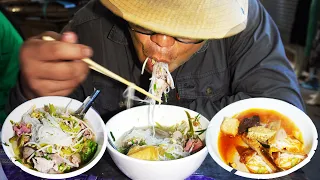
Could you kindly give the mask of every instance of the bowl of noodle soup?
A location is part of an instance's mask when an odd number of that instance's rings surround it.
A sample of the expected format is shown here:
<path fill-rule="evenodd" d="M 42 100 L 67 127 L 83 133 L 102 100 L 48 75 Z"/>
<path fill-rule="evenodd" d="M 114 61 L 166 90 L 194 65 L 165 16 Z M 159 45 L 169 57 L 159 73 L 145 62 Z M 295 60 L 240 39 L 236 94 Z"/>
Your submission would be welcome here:
<path fill-rule="evenodd" d="M 176 106 L 168 105 L 144 105 L 128 109 L 119 113 L 113 117 L 106 123 L 106 127 L 108 136 L 107 150 L 115 163 L 122 172 L 131 179 L 184 179 L 191 175 L 198 169 L 204 160 L 208 153 L 205 143 L 205 131 L 209 123 L 207 119 L 198 113 L 188 109 Z M 193 137 L 197 136 L 203 143 L 201 148 L 195 143 L 188 147 L 190 139 L 182 142 L 182 137 L 187 137 L 190 132 L 190 123 L 193 123 Z"/>
<path fill-rule="evenodd" d="M 41 178 L 58 179 L 64 179 L 73 177 L 81 174 L 92 168 L 102 157 L 106 149 L 107 138 L 106 137 L 106 131 L 103 120 L 97 112 L 92 107 L 88 110 L 83 120 L 81 120 L 73 116 L 72 113 L 81 106 L 82 102 L 71 98 L 55 96 L 46 96 L 27 101 L 16 108 L 8 115 L 3 125 L 1 137 L 3 148 L 6 154 L 13 163 L 24 171 L 30 174 Z"/>
<path fill-rule="evenodd" d="M 268 98 L 252 98 L 238 101 L 227 106 L 217 113 L 210 122 L 207 131 L 206 138 L 206 142 L 209 153 L 215 162 L 228 171 L 242 177 L 257 179 L 269 179 L 282 177 L 294 172 L 307 164 L 311 159 L 317 149 L 318 139 L 317 131 L 311 119 L 302 111 L 296 107 L 286 102 L 280 100 Z"/>

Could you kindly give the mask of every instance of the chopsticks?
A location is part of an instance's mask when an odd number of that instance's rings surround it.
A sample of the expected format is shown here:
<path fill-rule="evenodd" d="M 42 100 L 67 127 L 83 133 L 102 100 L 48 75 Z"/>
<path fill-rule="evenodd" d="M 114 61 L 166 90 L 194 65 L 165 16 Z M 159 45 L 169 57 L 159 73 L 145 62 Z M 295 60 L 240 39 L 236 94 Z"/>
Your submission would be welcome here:
<path fill-rule="evenodd" d="M 133 88 L 143 94 L 159 102 L 160 103 L 162 102 L 160 98 L 157 97 L 146 91 L 140 87 L 133 83 L 112 72 L 109 70 L 98 64 L 92 60 L 88 58 L 85 58 L 81 60 L 88 64 L 91 69 L 96 71 L 122 83 Z M 49 36 L 43 36 L 42 39 L 48 41 L 54 41 L 56 40 Z"/>

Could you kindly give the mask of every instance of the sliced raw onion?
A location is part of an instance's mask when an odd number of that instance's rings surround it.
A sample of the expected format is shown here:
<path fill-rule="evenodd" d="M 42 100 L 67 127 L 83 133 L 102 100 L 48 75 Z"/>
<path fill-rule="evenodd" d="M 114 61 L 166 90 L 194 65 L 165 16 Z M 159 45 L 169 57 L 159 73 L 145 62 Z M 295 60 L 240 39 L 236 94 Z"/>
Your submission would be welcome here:
<path fill-rule="evenodd" d="M 149 58 L 150 57 L 147 57 L 143 64 L 141 74 L 145 73 L 144 72 L 145 67 L 147 62 L 148 62 Z"/>

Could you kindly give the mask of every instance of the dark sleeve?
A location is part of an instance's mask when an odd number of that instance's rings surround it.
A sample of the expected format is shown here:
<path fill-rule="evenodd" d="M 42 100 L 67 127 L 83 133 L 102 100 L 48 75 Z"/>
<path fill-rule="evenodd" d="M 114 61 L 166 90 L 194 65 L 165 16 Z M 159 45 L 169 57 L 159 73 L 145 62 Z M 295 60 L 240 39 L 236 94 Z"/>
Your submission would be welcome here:
<path fill-rule="evenodd" d="M 276 26 L 259 1 L 251 0 L 253 1 L 249 1 L 249 10 L 247 27 L 244 31 L 237 35 L 226 40 L 230 45 L 228 62 L 231 76 L 231 95 L 223 97 L 218 101 L 213 102 L 207 99 L 197 99 L 193 108 L 207 117 L 211 118 L 221 109 L 229 104 L 239 100 L 254 97 L 268 97 L 283 100 L 294 105 L 304 111 L 305 107 L 300 92 L 299 86 L 294 72 L 286 56 L 279 32 Z"/>

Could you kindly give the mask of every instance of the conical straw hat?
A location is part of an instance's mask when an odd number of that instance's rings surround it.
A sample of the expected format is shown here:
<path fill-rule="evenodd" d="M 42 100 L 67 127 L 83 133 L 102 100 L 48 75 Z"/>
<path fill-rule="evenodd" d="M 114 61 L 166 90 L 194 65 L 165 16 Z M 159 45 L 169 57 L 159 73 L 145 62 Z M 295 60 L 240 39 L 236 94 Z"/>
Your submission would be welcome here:
<path fill-rule="evenodd" d="M 156 32 L 172 36 L 199 39 L 218 39 L 228 37 L 236 34 L 245 29 L 247 20 L 248 8 L 248 0 L 100 0 L 104 6 L 105 6 L 115 14 L 127 21 Z"/>

